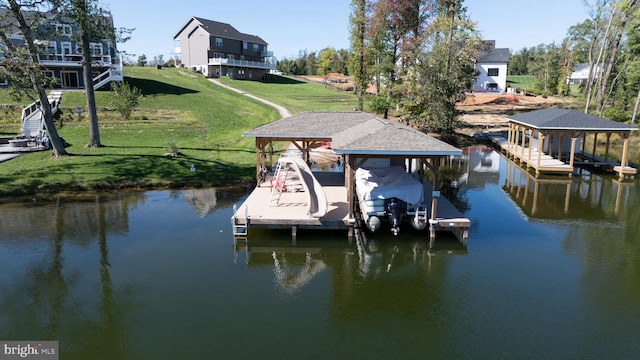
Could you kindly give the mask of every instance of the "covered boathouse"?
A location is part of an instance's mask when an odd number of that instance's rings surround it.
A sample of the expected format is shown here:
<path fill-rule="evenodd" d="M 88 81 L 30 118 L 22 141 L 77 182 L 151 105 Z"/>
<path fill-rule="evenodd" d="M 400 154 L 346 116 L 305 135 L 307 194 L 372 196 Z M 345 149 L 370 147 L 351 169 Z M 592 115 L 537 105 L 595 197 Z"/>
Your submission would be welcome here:
<path fill-rule="evenodd" d="M 250 228 L 290 229 L 295 238 L 297 229 L 345 229 L 351 238 L 356 222 L 356 198 L 354 186 L 355 171 L 364 164 L 373 163 L 404 166 L 408 173 L 417 172 L 422 180 L 426 169 L 432 171 L 436 190 L 439 168 L 445 158 L 462 155 L 462 150 L 407 126 L 363 112 L 305 112 L 259 126 L 242 134 L 243 137 L 255 137 L 257 185 L 242 205 L 235 208 L 232 218 L 234 236 L 246 236 Z M 452 231 L 465 245 L 470 222 L 444 198 L 439 198 L 439 192 L 431 190 L 431 185 L 426 182 L 424 202 L 429 206 L 430 237 L 433 242 L 436 231 Z M 312 150 L 322 146 L 329 147 L 337 158 L 342 159 L 343 165 L 338 172 L 310 172 L 308 165 Z M 294 155 L 282 154 L 279 159 L 274 159 L 272 142 L 287 142 Z M 284 165 L 288 169 L 293 168 L 293 175 L 284 176 L 286 183 L 276 174 Z M 301 161 L 295 160 L 296 155 Z"/>
<path fill-rule="evenodd" d="M 534 169 L 537 177 L 542 173 L 556 173 L 572 175 L 576 167 L 580 167 L 617 172 L 620 181 L 627 179 L 633 179 L 636 173 L 636 169 L 628 166 L 629 140 L 631 132 L 637 130 L 637 127 L 569 109 L 548 108 L 515 115 L 508 117 L 509 125 L 507 138 L 494 137 L 493 139 L 501 148 L 528 167 Z M 612 134 L 617 134 L 623 141 L 621 163 L 616 163 L 610 160 L 609 155 Z M 596 147 L 600 135 L 604 135 L 606 146 L 604 156 L 597 156 Z M 587 150 L 585 139 L 591 135 L 593 146 Z"/>

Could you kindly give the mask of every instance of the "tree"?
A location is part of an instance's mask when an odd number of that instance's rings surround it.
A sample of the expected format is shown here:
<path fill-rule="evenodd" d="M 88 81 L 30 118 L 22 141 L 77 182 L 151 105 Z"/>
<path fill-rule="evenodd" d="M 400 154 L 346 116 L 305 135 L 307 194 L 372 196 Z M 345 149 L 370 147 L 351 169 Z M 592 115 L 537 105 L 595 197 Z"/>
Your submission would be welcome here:
<path fill-rule="evenodd" d="M 77 26 L 78 32 L 78 41 L 82 49 L 82 56 L 83 78 L 88 111 L 89 127 L 89 141 L 86 147 L 102 147 L 99 131 L 97 109 L 95 99 L 95 93 L 93 83 L 93 72 L 91 46 L 91 42 L 103 42 L 101 41 L 115 42 L 115 31 L 110 13 L 99 6 L 99 0 L 60 0 L 59 15 L 61 21 L 67 21 Z"/>
<path fill-rule="evenodd" d="M 513 54 L 509 60 L 508 73 L 510 75 L 528 75 L 528 64 L 533 61 L 532 52 L 533 54 L 533 49 L 522 48 L 522 49 Z"/>
<path fill-rule="evenodd" d="M 0 39 L 6 46 L 1 60 L 0 69 L 12 84 L 12 88 L 19 93 L 30 97 L 35 92 L 40 103 L 44 118 L 44 124 L 50 139 L 55 158 L 67 154 L 63 141 L 58 134 L 54 123 L 50 105 L 44 87 L 49 84 L 39 63 L 38 55 L 40 51 L 34 38 L 37 30 L 43 26 L 46 20 L 43 11 L 48 7 L 53 7 L 51 3 L 42 1 L 33 3 L 23 4 L 15 0 L 0 1 L 0 9 L 8 10 L 0 18 L 1 28 Z M 21 44 L 14 44 L 10 39 L 10 34 L 14 33 L 16 29 L 20 32 L 24 40 Z M 27 14 L 31 15 L 28 19 Z"/>
<path fill-rule="evenodd" d="M 137 62 L 137 66 L 146 66 L 147 64 L 147 59 L 146 55 L 142 54 L 143 55 L 138 56 Z"/>
<path fill-rule="evenodd" d="M 154 56 L 153 60 L 153 64 L 156 65 L 161 65 L 161 66 L 165 64 L 163 55 L 156 55 L 158 56 Z"/>
<path fill-rule="evenodd" d="M 535 49 L 534 56 L 534 61 L 529 63 L 529 74 L 535 76 L 534 86 L 537 90 L 546 95 L 556 94 L 558 90 L 560 62 L 560 48 L 555 44 L 540 44 Z"/>
<path fill-rule="evenodd" d="M 317 75 L 317 68 L 316 53 L 312 52 L 307 55 L 306 62 L 306 74 L 309 75 Z"/>
<path fill-rule="evenodd" d="M 473 66 L 473 59 L 480 49 L 482 42 L 473 22 L 467 16 L 461 0 L 440 0 L 432 10 L 435 17 L 428 27 L 429 31 L 425 33 L 424 41 L 421 45 L 422 52 L 415 63 L 413 71 L 408 73 L 405 81 L 406 87 L 406 95 L 403 104 L 403 115 L 419 128 L 426 131 L 437 132 L 446 136 L 453 134 L 457 118 L 456 103 L 465 98 L 465 91 L 475 77 L 475 72 Z M 410 83 L 416 78 L 415 84 Z"/>
<path fill-rule="evenodd" d="M 335 66 L 336 65 L 337 53 L 331 46 L 320 51 L 317 61 L 317 68 L 320 74 L 324 75 L 325 77 L 328 73 L 336 71 Z"/>
<path fill-rule="evenodd" d="M 626 47 L 625 60 L 628 64 L 628 69 L 626 79 L 626 86 L 630 92 L 629 97 L 633 99 L 635 97 L 632 115 L 631 122 L 635 123 L 638 116 L 638 112 L 640 107 L 640 32 L 636 30 L 640 28 L 640 7 L 636 6 L 634 10 L 630 12 L 630 19 L 626 30 L 627 42 Z"/>
<path fill-rule="evenodd" d="M 350 31 L 352 55 L 349 62 L 350 73 L 353 75 L 353 81 L 355 85 L 354 90 L 358 97 L 357 110 L 362 111 L 364 107 L 364 95 L 368 84 L 368 80 L 366 75 L 365 52 L 365 38 L 366 32 L 365 28 L 366 14 L 366 0 L 352 0 L 352 13 L 350 17 L 351 27 Z"/>

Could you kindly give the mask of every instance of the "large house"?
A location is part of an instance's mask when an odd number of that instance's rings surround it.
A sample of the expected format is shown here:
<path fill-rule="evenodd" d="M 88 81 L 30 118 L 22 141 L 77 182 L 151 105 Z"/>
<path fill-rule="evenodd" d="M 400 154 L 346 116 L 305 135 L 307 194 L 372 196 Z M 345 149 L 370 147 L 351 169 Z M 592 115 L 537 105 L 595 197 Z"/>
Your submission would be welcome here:
<path fill-rule="evenodd" d="M 62 88 L 82 88 L 86 86 L 83 79 L 82 58 L 81 44 L 77 42 L 78 29 L 76 26 L 60 22 L 53 16 L 49 16 L 50 21 L 34 31 L 35 42 L 44 48 L 39 55 L 39 62 L 44 68 L 45 73 L 58 80 L 56 86 Z M 112 81 L 122 81 L 123 77 L 121 62 L 119 58 L 114 40 L 105 39 L 90 43 L 94 76 L 92 85 L 96 89 L 107 85 Z M 5 30 L 12 44 L 20 46 L 24 44 L 24 38 L 16 26 L 12 26 L 9 31 Z M 113 30 L 113 22 L 112 17 L 105 18 Z M 2 44 L 2 48 L 6 48 L 6 45 Z M 111 38 L 115 39 L 115 35 Z M 0 15 L 4 14 L 5 10 Z"/>
<path fill-rule="evenodd" d="M 478 75 L 474 84 L 473 91 L 506 92 L 507 69 L 510 55 L 509 48 L 495 48 L 495 40 L 487 40 L 484 47 L 475 60 L 476 71 Z"/>
<path fill-rule="evenodd" d="M 267 50 L 268 44 L 258 36 L 241 33 L 232 26 L 228 24 L 196 17 L 192 17 L 176 34 L 173 39 L 176 44 L 175 54 L 180 56 L 181 65 L 202 73 L 207 77 L 213 77 L 228 76 L 235 79 L 253 79 L 258 80 L 263 79 L 270 70 L 275 69 L 275 63 L 272 59 L 273 53 Z"/>

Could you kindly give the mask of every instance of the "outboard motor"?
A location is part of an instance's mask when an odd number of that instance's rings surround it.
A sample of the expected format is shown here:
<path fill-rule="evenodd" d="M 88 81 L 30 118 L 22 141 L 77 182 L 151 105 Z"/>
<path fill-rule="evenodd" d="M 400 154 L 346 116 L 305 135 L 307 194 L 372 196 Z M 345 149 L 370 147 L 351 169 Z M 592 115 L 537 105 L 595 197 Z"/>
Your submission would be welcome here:
<path fill-rule="evenodd" d="M 392 232 L 397 235 L 399 231 L 400 221 L 400 204 L 398 198 L 390 198 L 387 206 L 387 210 L 390 214 L 391 228 Z"/>

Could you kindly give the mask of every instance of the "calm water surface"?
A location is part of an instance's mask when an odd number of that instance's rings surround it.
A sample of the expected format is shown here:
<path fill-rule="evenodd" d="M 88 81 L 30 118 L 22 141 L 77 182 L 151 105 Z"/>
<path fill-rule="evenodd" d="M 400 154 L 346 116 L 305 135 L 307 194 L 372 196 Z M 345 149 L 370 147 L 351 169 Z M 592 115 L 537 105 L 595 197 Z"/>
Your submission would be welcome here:
<path fill-rule="evenodd" d="M 473 223 L 466 249 L 453 237 L 439 234 L 434 248 L 429 249 L 426 233 L 416 233 L 407 228 L 396 238 L 383 231 L 349 246 L 344 233 L 299 231 L 295 246 L 288 232 L 251 231 L 248 244 L 234 247 L 230 231 L 231 206 L 246 197 L 247 189 L 215 189 L 113 194 L 80 200 L 54 199 L 50 202 L 0 205 L 0 340 L 59 340 L 62 359 L 149 359 L 262 358 L 285 359 L 313 358 L 556 359 L 632 359 L 640 355 L 640 201 L 638 183 L 619 184 L 608 177 L 585 174 L 575 177 L 536 181 L 495 152 L 473 147 L 469 160 L 457 167 L 462 171 L 456 201 Z"/>

